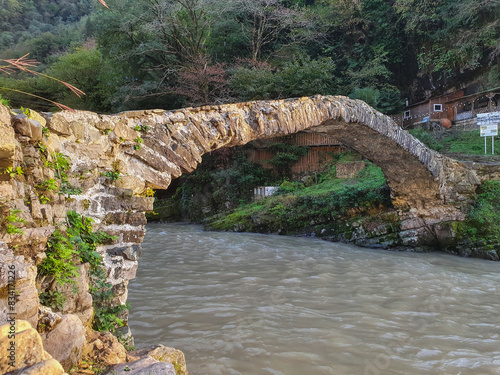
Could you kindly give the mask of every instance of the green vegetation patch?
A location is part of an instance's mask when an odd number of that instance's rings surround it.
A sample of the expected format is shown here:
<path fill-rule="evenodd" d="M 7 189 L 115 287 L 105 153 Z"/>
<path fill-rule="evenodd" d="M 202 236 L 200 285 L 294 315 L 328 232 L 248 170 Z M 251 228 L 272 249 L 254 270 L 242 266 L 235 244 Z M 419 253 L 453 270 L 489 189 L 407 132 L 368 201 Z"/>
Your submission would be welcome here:
<path fill-rule="evenodd" d="M 468 214 L 465 222 L 458 225 L 457 230 L 459 238 L 469 240 L 480 245 L 485 246 L 487 250 L 495 250 L 500 253 L 500 181 L 486 181 L 481 186 L 476 202 L 473 208 Z"/>
<path fill-rule="evenodd" d="M 382 170 L 367 161 L 367 166 L 356 179 L 345 179 L 331 178 L 332 167 L 322 175 L 318 184 L 306 187 L 298 182 L 284 182 L 276 194 L 261 201 L 242 205 L 228 215 L 210 218 L 207 222 L 207 228 L 217 230 L 242 231 L 252 231 L 268 233 L 299 234 L 319 224 L 332 223 L 341 218 L 346 220 L 372 208 L 391 205 L 389 191 Z"/>
<path fill-rule="evenodd" d="M 120 317 L 124 310 L 128 309 L 128 305 L 110 306 L 113 296 L 111 284 L 106 282 L 106 274 L 101 256 L 96 249 L 98 245 L 108 243 L 115 238 L 101 231 L 93 232 L 92 227 L 93 219 L 79 215 L 74 211 L 68 211 L 67 216 L 68 227 L 65 232 L 61 228 L 57 229 L 48 241 L 47 256 L 38 267 L 38 273 L 42 276 L 53 276 L 53 281 L 49 289 L 42 292 L 39 297 L 42 304 L 61 310 L 65 300 L 60 292 L 53 290 L 56 284 L 63 285 L 67 283 L 75 283 L 74 279 L 77 275 L 77 265 L 89 262 L 90 268 L 90 292 L 93 298 L 93 305 L 95 312 L 93 328 L 100 331 L 115 331 L 118 327 L 123 326 L 123 321 Z"/>

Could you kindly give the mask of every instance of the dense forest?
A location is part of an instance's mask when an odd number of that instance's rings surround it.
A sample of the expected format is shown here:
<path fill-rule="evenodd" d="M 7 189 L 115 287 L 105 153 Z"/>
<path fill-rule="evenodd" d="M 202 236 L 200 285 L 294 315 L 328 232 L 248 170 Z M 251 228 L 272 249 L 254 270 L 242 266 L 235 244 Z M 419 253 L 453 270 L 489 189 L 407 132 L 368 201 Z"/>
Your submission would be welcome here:
<path fill-rule="evenodd" d="M 19 90 L 61 102 L 75 108 L 106 112 L 145 108 L 174 108 L 260 99 L 269 99 L 322 94 L 339 94 L 362 99 L 387 114 L 400 111 L 406 98 L 411 102 L 472 83 L 483 89 L 498 87 L 500 80 L 500 2 L 496 0 L 150 0 L 107 0 L 108 9 L 95 0 L 0 0 L 0 60 L 15 58 L 28 54 L 39 62 L 36 70 L 73 84 L 87 93 L 81 100 L 60 84 L 43 77 L 22 73 L 0 73 L 0 95 L 14 106 L 24 105 L 44 111 L 52 105 L 8 89 Z"/>

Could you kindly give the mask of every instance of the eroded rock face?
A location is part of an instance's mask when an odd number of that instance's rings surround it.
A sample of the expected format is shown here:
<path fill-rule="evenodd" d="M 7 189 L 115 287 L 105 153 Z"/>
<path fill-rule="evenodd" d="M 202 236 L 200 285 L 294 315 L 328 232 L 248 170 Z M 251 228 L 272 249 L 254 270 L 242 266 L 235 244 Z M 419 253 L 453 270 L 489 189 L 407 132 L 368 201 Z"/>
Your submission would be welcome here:
<path fill-rule="evenodd" d="M 36 267 L 25 260 L 24 256 L 15 256 L 12 250 L 7 248 L 6 244 L 0 240 L 0 264 L 2 267 L 2 272 L 0 272 L 0 307 L 0 325 L 6 324 L 9 317 L 9 313 L 15 313 L 16 319 L 22 319 L 28 321 L 32 327 L 36 327 L 38 318 L 38 292 L 35 284 L 36 272 Z M 11 283 L 11 289 L 9 289 L 9 275 L 9 271 L 15 272 L 15 282 Z M 9 305 L 9 301 L 8 296 L 12 296 L 15 289 L 16 305 Z"/>
<path fill-rule="evenodd" d="M 43 333 L 41 335 L 43 346 L 46 351 L 62 365 L 65 371 L 69 371 L 73 367 L 77 365 L 81 357 L 83 347 L 85 343 L 85 329 L 80 319 L 74 315 L 69 314 L 65 315 L 61 315 L 49 332 Z"/>
<path fill-rule="evenodd" d="M 115 336 L 108 332 L 101 332 L 87 331 L 87 342 L 83 349 L 82 358 L 87 361 L 100 363 L 106 366 L 114 365 L 126 362 L 127 360 L 127 352 L 123 345 L 118 340 Z"/>
<path fill-rule="evenodd" d="M 62 286 L 56 285 L 55 290 L 61 292 L 66 301 L 63 306 L 61 313 L 66 314 L 75 314 L 81 321 L 85 327 L 90 328 L 92 324 L 93 311 L 92 302 L 92 297 L 89 291 L 89 279 L 88 275 L 89 269 L 89 263 L 78 265 L 77 270 L 78 274 L 74 284 L 69 283 Z"/>

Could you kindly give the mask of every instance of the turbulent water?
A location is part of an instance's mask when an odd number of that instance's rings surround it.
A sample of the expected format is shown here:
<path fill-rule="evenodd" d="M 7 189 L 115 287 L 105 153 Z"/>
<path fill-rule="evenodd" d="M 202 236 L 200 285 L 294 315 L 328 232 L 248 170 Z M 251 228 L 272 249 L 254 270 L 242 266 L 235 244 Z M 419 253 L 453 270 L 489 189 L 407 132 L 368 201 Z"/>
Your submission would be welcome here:
<path fill-rule="evenodd" d="M 190 375 L 265 374 L 306 375 L 335 374 L 343 375 L 364 374 L 500 374 L 500 263 L 438 254 L 421 254 L 372 250 L 310 239 L 252 234 L 203 232 L 199 226 L 176 224 L 148 224 L 137 276 L 129 285 L 129 300 L 132 306 L 129 322 L 138 347 L 160 343 L 178 348 L 185 353 Z"/>

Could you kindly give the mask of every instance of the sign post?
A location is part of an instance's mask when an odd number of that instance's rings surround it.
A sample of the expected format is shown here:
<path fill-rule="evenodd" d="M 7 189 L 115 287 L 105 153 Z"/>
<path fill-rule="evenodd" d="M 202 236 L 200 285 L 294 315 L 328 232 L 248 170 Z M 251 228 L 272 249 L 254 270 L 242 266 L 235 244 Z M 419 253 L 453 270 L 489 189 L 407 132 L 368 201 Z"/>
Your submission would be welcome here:
<path fill-rule="evenodd" d="M 494 154 L 494 137 L 499 135 L 498 134 L 498 124 L 493 124 L 495 125 L 484 125 L 480 126 L 480 135 L 485 138 L 485 155 L 487 152 L 487 145 L 486 141 L 488 136 L 492 136 L 492 154 Z"/>
<path fill-rule="evenodd" d="M 492 155 L 494 155 L 494 137 L 498 135 L 498 125 L 500 122 L 500 112 L 490 112 L 492 113 L 477 114 L 477 124 L 480 128 L 480 136 L 485 137 L 485 156 L 487 153 L 487 137 L 490 136 L 492 137 Z"/>

